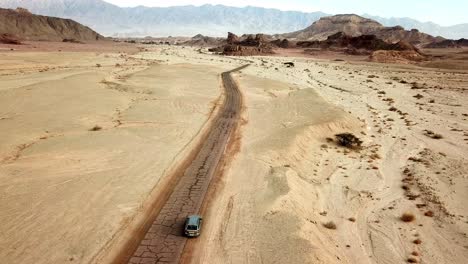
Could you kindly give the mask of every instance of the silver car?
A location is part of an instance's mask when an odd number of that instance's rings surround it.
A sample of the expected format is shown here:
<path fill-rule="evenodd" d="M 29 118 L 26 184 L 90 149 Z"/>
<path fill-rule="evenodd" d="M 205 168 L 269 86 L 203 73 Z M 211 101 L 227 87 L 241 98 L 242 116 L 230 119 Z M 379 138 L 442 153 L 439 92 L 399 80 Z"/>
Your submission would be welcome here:
<path fill-rule="evenodd" d="M 185 235 L 189 237 L 198 237 L 200 234 L 202 222 L 203 219 L 198 215 L 192 215 L 187 217 L 185 222 L 184 231 Z"/>

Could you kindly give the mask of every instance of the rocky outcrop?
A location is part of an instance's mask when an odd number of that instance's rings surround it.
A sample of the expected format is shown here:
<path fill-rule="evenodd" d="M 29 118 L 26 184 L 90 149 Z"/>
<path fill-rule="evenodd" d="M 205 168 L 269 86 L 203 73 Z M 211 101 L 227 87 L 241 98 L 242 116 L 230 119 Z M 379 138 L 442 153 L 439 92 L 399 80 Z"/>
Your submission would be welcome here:
<path fill-rule="evenodd" d="M 363 35 L 355 37 L 346 34 L 342 32 L 340 32 L 330 36 L 324 41 L 305 41 L 297 42 L 297 46 L 303 48 L 316 48 L 330 50 L 340 50 L 344 51 L 349 54 L 359 54 L 359 55 L 368 53 L 369 55 L 372 51 L 381 50 L 413 51 L 419 52 L 417 48 L 409 43 L 404 41 L 400 41 L 396 43 L 389 43 L 381 39 L 374 35 Z"/>
<path fill-rule="evenodd" d="M 385 27 L 373 33 L 376 35 L 376 36 L 388 42 L 392 42 L 405 41 L 414 45 L 418 45 L 420 46 L 429 43 L 444 40 L 440 37 L 434 37 L 430 35 L 421 32 L 416 29 L 406 30 L 399 26 L 395 27 Z"/>
<path fill-rule="evenodd" d="M 228 44 L 232 45 L 233 44 L 238 43 L 240 40 L 240 38 L 235 34 L 231 32 L 228 32 L 227 43 Z"/>
<path fill-rule="evenodd" d="M 385 27 L 376 21 L 355 15 L 337 15 L 335 16 L 325 17 L 315 22 L 309 27 L 303 30 L 298 31 L 281 35 L 280 37 L 302 40 L 325 40 L 330 36 L 340 32 L 353 37 L 364 35 L 374 35 L 383 40 L 392 43 L 400 41 L 405 41 L 415 45 L 425 44 L 443 40 L 443 38 L 437 37 L 422 33 L 415 29 L 409 31 L 400 26 L 392 27 Z"/>
<path fill-rule="evenodd" d="M 215 52 L 222 53 L 223 55 L 234 56 L 253 56 L 273 54 L 273 47 L 268 40 L 267 36 L 263 34 L 251 35 L 244 35 L 241 39 L 236 35 L 232 33 L 228 33 L 227 44 L 223 46 L 216 48 L 210 49 L 210 51 Z"/>
<path fill-rule="evenodd" d="M 81 42 L 102 40 L 105 38 L 89 28 L 69 19 L 65 19 L 36 15 L 32 14 L 23 8 L 15 10 L 9 9 L 0 9 L 0 34 L 8 34 L 16 36 L 23 40 L 58 41 L 62 41 L 65 39 L 73 39 Z"/>
<path fill-rule="evenodd" d="M 369 60 L 373 62 L 386 63 L 412 64 L 415 63 L 424 61 L 429 59 L 425 55 L 415 51 L 405 50 L 407 51 L 400 51 L 390 50 L 392 51 L 384 50 L 380 50 L 374 52 L 370 55 Z"/>
<path fill-rule="evenodd" d="M 19 38 L 18 37 L 11 34 L 5 33 L 1 34 L 0 35 L 0 44 L 7 44 L 18 45 L 22 44 Z"/>
<path fill-rule="evenodd" d="M 461 38 L 463 39 L 455 40 L 446 40 L 430 43 L 424 46 L 424 48 L 457 48 L 468 47 L 468 39 L 467 39 Z"/>
<path fill-rule="evenodd" d="M 288 48 L 292 48 L 296 47 L 296 43 L 288 40 L 289 39 L 278 39 L 276 40 L 270 42 L 270 43 L 275 46 L 279 48 L 283 48 L 286 49 Z"/>
<path fill-rule="evenodd" d="M 190 39 L 190 40 L 180 43 L 180 45 L 185 46 L 205 47 L 214 47 L 226 44 L 226 40 L 223 38 L 219 38 L 204 36 L 200 34 L 198 34 Z"/>

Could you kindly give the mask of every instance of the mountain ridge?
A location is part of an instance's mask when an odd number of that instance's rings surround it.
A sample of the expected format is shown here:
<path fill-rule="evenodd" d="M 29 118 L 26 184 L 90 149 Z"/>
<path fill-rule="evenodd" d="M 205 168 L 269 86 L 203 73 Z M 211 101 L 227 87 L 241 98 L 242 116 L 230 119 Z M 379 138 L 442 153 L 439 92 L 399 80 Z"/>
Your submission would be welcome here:
<path fill-rule="evenodd" d="M 282 11 L 275 9 L 250 6 L 241 8 L 222 5 L 213 5 L 207 4 L 200 6 L 191 5 L 170 7 L 147 7 L 143 6 L 131 7 L 120 7 L 101 0 L 44 0 L 40 1 L 28 0 L 1 0 L 0 7 L 9 8 L 24 7 L 37 14 L 67 18 L 72 19 L 90 27 L 107 36 L 140 37 L 149 36 L 192 36 L 198 34 L 210 36 L 224 36 L 229 31 L 241 34 L 252 34 L 256 33 L 277 34 L 296 31 L 305 28 L 322 17 L 332 15 L 321 12 L 308 13 L 297 11 Z M 447 38 L 468 38 L 468 24 L 462 24 L 449 27 L 443 27 L 433 23 L 422 22 L 409 18 L 384 18 L 367 14 L 362 16 L 374 19 L 386 26 L 393 26 L 400 25 L 407 29 L 415 28 L 423 32 L 436 36 L 440 35 Z"/>
<path fill-rule="evenodd" d="M 12 9 L 6 9 L 0 8 L 0 34 L 13 37 L 19 40 L 50 41 L 63 41 L 78 42 L 104 40 L 104 37 L 91 29 L 72 20 L 55 17 L 45 16 L 33 14 L 27 10 L 22 8 Z"/>

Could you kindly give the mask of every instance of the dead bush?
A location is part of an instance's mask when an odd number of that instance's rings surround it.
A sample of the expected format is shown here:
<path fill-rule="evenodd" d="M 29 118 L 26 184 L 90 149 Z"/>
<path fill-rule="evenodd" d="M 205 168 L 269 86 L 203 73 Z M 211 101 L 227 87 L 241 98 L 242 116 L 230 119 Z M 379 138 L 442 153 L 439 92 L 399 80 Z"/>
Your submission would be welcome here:
<path fill-rule="evenodd" d="M 434 216 L 434 212 L 432 211 L 427 211 L 427 213 L 426 211 L 424 215 L 428 217 L 433 217 Z"/>
<path fill-rule="evenodd" d="M 338 228 L 337 227 L 335 223 L 331 221 L 330 222 L 324 223 L 323 226 L 328 229 L 334 230 Z"/>
<path fill-rule="evenodd" d="M 341 146 L 349 148 L 360 148 L 363 142 L 359 138 L 354 135 L 350 133 L 342 133 L 335 135 L 335 136 L 337 140 L 337 143 Z"/>
<path fill-rule="evenodd" d="M 415 219 L 415 215 L 411 213 L 407 212 L 405 212 L 405 214 L 404 212 L 400 218 L 403 222 L 413 222 Z"/>
<path fill-rule="evenodd" d="M 91 131 L 98 131 L 102 130 L 102 127 L 101 127 L 97 125 L 95 126 L 94 127 L 89 130 Z"/>
<path fill-rule="evenodd" d="M 434 133 L 434 132 L 429 130 L 425 130 L 424 133 L 426 136 L 434 139 L 441 139 L 444 137 L 440 134 Z"/>
<path fill-rule="evenodd" d="M 417 258 L 414 257 L 410 257 L 407 259 L 408 263 L 418 263 L 419 262 Z"/>

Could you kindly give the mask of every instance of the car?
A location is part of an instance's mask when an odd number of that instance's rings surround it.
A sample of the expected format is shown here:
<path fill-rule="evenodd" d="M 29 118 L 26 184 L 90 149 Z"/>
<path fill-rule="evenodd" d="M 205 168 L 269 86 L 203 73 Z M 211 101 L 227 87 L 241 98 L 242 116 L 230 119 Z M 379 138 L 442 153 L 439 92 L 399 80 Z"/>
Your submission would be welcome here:
<path fill-rule="evenodd" d="M 200 234 L 202 223 L 203 220 L 201 216 L 197 215 L 191 215 L 186 218 L 186 219 L 184 227 L 184 234 L 188 237 L 198 237 Z"/>

